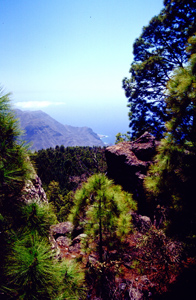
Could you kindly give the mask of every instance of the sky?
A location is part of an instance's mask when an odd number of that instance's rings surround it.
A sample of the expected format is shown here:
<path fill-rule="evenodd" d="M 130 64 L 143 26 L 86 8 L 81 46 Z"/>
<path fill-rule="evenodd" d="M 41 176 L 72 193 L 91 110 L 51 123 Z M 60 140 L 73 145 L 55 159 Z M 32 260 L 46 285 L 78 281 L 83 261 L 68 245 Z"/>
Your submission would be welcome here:
<path fill-rule="evenodd" d="M 114 143 L 116 134 L 120 132 L 125 133 L 129 130 L 128 103 L 122 88 L 122 81 L 124 77 L 129 77 L 129 69 L 133 59 L 133 42 L 141 35 L 143 26 L 147 25 L 152 17 L 158 14 L 163 7 L 163 0 L 47 0 L 0 0 L 0 84 L 4 91 L 12 93 L 11 99 L 12 107 L 24 110 L 42 110 L 63 124 L 81 127 L 86 126 L 92 128 L 94 132 L 108 136 L 105 142 Z"/>

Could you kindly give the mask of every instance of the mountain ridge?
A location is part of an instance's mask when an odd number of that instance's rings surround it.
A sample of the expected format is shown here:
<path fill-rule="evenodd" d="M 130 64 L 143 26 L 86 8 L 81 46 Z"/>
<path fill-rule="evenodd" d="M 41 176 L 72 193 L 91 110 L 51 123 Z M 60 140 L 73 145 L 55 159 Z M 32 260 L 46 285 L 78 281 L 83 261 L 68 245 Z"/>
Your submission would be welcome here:
<path fill-rule="evenodd" d="M 14 110 L 16 116 L 18 119 L 20 127 L 25 133 L 23 134 L 22 139 L 31 144 L 30 149 L 37 151 L 43 149 L 64 145 L 65 147 L 72 146 L 99 146 L 103 147 L 104 145 L 103 141 L 100 138 L 91 128 L 87 127 L 76 127 L 69 125 L 64 125 L 53 118 L 46 113 L 40 110 L 32 111 L 23 111 L 19 109 Z"/>

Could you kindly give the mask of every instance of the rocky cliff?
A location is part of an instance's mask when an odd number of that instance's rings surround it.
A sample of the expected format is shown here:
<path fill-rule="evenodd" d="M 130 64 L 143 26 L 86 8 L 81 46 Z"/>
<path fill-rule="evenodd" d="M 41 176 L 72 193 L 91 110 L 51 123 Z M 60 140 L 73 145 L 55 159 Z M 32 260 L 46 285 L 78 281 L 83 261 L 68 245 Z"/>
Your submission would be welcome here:
<path fill-rule="evenodd" d="M 134 199 L 138 201 L 139 211 L 146 214 L 146 206 L 145 195 L 143 189 L 143 180 L 147 173 L 148 168 L 152 164 L 152 160 L 156 152 L 156 148 L 158 144 L 154 137 L 150 133 L 146 132 L 140 137 L 136 140 L 132 142 L 121 142 L 116 145 L 107 147 L 106 150 L 106 157 L 108 169 L 107 172 L 108 177 L 114 180 L 116 184 L 120 184 L 123 188 L 125 190 L 133 194 Z"/>

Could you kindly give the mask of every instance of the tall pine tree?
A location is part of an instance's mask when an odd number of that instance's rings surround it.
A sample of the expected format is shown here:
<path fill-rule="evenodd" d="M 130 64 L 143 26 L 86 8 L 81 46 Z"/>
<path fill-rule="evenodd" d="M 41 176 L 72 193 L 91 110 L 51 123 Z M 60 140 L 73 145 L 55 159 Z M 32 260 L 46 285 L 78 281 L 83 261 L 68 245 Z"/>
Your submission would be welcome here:
<path fill-rule="evenodd" d="M 166 84 L 171 77 L 175 68 L 182 67 L 186 65 L 189 55 L 185 50 L 187 45 L 187 40 L 196 30 L 196 0 L 164 0 L 164 7 L 159 14 L 151 19 L 148 26 L 144 27 L 141 36 L 135 42 L 133 46 L 134 61 L 131 65 L 130 72 L 130 79 L 126 78 L 122 81 L 125 94 L 128 99 L 130 126 L 132 139 L 137 138 L 147 130 L 160 139 L 164 130 L 164 123 L 169 118 L 165 111 L 166 107 L 165 97 L 166 98 L 165 92 Z"/>
<path fill-rule="evenodd" d="M 166 101 L 167 105 L 166 110 L 170 119 L 166 124 L 167 131 L 164 139 L 162 139 L 158 150 L 159 152 L 155 158 L 155 163 L 151 168 L 148 176 L 145 181 L 146 188 L 152 194 L 155 205 L 160 205 L 165 207 L 167 212 L 167 219 L 169 232 L 174 235 L 184 239 L 190 243 L 196 235 L 196 198 L 195 189 L 196 175 L 195 171 L 196 167 L 196 36 L 194 35 L 189 40 L 190 45 L 187 50 L 190 55 L 190 58 L 186 67 L 177 69 L 169 81 L 167 86 L 168 88 Z"/>

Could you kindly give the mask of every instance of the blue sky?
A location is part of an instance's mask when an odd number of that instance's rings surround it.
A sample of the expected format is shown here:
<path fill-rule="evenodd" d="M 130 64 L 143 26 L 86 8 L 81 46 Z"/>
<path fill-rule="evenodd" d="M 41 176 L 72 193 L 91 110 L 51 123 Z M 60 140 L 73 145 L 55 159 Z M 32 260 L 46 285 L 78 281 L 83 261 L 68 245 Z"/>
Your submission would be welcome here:
<path fill-rule="evenodd" d="M 127 102 L 122 86 L 122 78 L 129 76 L 129 68 L 133 59 L 132 46 L 135 40 L 142 33 L 142 27 L 147 25 L 151 18 L 159 13 L 163 6 L 163 0 L 40 0 L 0 0 L 0 31 L 1 35 L 0 56 L 0 83 L 7 92 L 12 92 L 12 106 L 25 110 L 42 110 L 49 114 L 61 123 L 76 126 L 88 126 L 98 133 L 110 136 L 111 143 L 118 132 L 126 132 L 129 124 Z"/>

